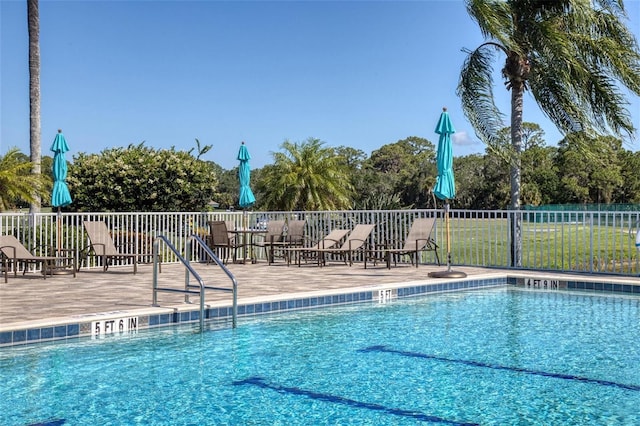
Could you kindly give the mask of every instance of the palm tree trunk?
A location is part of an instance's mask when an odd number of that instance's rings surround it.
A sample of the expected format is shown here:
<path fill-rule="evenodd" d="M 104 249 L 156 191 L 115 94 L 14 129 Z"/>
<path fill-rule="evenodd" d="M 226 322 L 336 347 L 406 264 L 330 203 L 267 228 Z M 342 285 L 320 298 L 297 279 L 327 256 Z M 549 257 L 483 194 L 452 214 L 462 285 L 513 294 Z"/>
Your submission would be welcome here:
<path fill-rule="evenodd" d="M 32 170 L 32 174 L 37 176 L 41 174 L 41 133 L 40 110 L 40 60 L 39 37 L 39 5 L 38 0 L 27 0 L 28 33 L 29 37 L 29 74 L 30 126 L 30 160 L 33 165 Z M 30 213 L 40 212 L 41 202 L 40 194 L 36 193 L 33 200 L 30 204 Z"/>
<path fill-rule="evenodd" d="M 511 139 L 513 151 L 513 155 L 511 159 L 510 173 L 511 193 L 510 201 L 511 219 L 511 267 L 522 267 L 522 220 L 520 212 L 521 172 L 522 137 L 523 117 L 523 106 L 524 84 L 511 84 Z"/>

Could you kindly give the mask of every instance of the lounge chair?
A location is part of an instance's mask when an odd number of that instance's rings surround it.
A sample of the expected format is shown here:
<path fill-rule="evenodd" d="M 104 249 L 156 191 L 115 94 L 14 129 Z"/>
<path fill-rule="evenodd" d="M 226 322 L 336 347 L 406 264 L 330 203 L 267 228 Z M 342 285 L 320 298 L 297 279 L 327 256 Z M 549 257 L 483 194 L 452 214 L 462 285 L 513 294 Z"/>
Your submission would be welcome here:
<path fill-rule="evenodd" d="M 382 249 L 376 251 L 381 252 L 384 256 L 387 268 L 391 268 L 391 260 L 396 265 L 397 260 L 400 256 L 409 255 L 412 264 L 417 268 L 419 263 L 418 254 L 424 251 L 434 251 L 438 265 L 440 265 L 439 257 L 437 252 L 438 246 L 435 241 L 430 237 L 436 220 L 435 218 L 416 218 L 413 222 L 404 243 L 401 247 L 396 247 L 397 243 L 389 240 Z M 366 267 L 366 259 L 365 261 L 365 269 Z"/>
<path fill-rule="evenodd" d="M 297 261 L 298 266 L 301 266 L 301 259 L 307 260 L 314 257 L 319 261 L 320 257 L 318 256 L 318 252 L 323 249 L 330 249 L 338 246 L 342 240 L 349 232 L 348 230 L 340 229 L 334 229 L 326 236 L 314 244 L 308 246 L 304 246 L 304 243 L 300 245 L 287 248 L 288 254 L 288 265 L 294 256 Z"/>
<path fill-rule="evenodd" d="M 23 266 L 23 275 L 27 272 L 29 264 L 42 265 L 42 272 L 45 279 L 47 274 L 52 275 L 55 270 L 72 269 L 74 278 L 76 275 L 76 268 L 75 257 L 66 255 L 64 256 L 37 256 L 28 251 L 20 241 L 15 237 L 11 235 L 2 235 L 0 238 L 0 254 L 2 258 L 2 266 L 4 271 L 5 283 L 8 281 L 8 269 L 12 266 L 14 273 L 14 277 L 17 276 L 17 271 L 21 263 Z M 61 250 L 61 253 L 66 252 Z"/>
<path fill-rule="evenodd" d="M 261 240 L 251 243 L 252 247 L 264 248 L 266 252 L 267 258 L 269 264 L 273 263 L 274 259 L 274 249 L 277 247 L 282 247 L 284 244 L 284 233 L 285 220 L 268 220 L 266 227 L 266 234 L 257 236 L 262 238 Z"/>
<path fill-rule="evenodd" d="M 229 255 L 232 253 L 232 261 L 235 263 L 237 259 L 237 249 L 246 247 L 241 238 L 237 238 L 237 235 L 232 232 L 229 227 L 230 223 L 227 221 L 209 221 L 208 223 L 210 230 L 210 234 L 209 245 L 211 249 L 217 249 L 223 253 L 221 257 L 224 263 L 228 262 Z"/>
<path fill-rule="evenodd" d="M 106 223 L 102 221 L 84 221 L 83 224 L 89 239 L 89 245 L 81 251 L 81 259 L 85 259 L 92 256 L 100 258 L 105 272 L 114 260 L 131 260 L 133 263 L 133 273 L 137 274 L 137 265 L 143 254 L 133 253 L 124 253 L 120 251 L 114 242 Z M 80 268 L 80 264 L 78 264 L 78 271 Z"/>
<path fill-rule="evenodd" d="M 349 234 L 344 242 L 340 247 L 326 248 L 321 248 L 311 251 L 317 253 L 319 257 L 319 264 L 322 265 L 326 264 L 326 254 L 336 254 L 342 257 L 345 263 L 352 265 L 355 253 L 359 251 L 367 251 L 367 241 L 375 226 L 374 224 L 357 224 Z"/>

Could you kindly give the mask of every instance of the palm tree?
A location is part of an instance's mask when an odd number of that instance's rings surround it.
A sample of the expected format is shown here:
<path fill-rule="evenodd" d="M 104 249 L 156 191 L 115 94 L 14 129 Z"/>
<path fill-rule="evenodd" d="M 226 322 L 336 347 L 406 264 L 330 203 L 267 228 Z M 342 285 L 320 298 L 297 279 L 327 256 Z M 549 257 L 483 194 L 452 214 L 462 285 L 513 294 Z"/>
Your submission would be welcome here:
<path fill-rule="evenodd" d="M 40 176 L 41 172 L 41 134 L 40 111 L 40 60 L 39 37 L 39 5 L 38 0 L 27 0 L 27 9 L 29 44 L 29 77 L 30 119 L 30 159 L 32 167 L 31 173 L 35 176 Z M 30 212 L 37 212 L 40 210 L 41 202 L 40 194 L 35 190 L 30 200 Z"/>
<path fill-rule="evenodd" d="M 4 156 L 0 156 L 0 212 L 15 207 L 16 202 L 22 200 L 28 202 L 32 202 L 35 193 L 40 197 L 46 194 L 51 181 L 47 175 L 34 175 L 30 173 L 32 169 L 32 163 L 25 161 L 25 157 L 16 147 L 8 150 Z"/>
<path fill-rule="evenodd" d="M 525 91 L 529 90 L 540 108 L 566 137 L 591 137 L 608 133 L 633 136 L 635 130 L 628 111 L 625 107 L 628 103 L 620 88 L 624 86 L 635 94 L 640 94 L 640 55 L 636 39 L 623 23 L 626 13 L 622 0 L 466 0 L 467 10 L 479 26 L 483 35 L 487 41 L 469 53 L 462 68 L 457 92 L 461 99 L 464 112 L 481 139 L 490 146 L 495 142 L 500 128 L 504 127 L 503 116 L 496 106 L 493 97 L 492 63 L 497 52 L 506 56 L 502 72 L 507 90 L 511 91 L 510 209 L 520 209 L 520 156 L 522 149 L 523 100 Z M 521 266 L 520 249 L 513 247 L 512 266 Z M 521 232 L 520 225 L 516 224 L 512 241 L 519 243 Z"/>
<path fill-rule="evenodd" d="M 350 177 L 344 164 L 342 157 L 338 156 L 332 148 L 324 147 L 324 142 L 314 138 L 310 138 L 301 143 L 283 142 L 281 148 L 285 151 L 274 153 L 274 164 L 263 168 L 264 177 L 259 183 L 257 189 L 263 197 L 262 207 L 273 210 L 329 210 L 350 208 L 351 202 L 352 187 Z"/>

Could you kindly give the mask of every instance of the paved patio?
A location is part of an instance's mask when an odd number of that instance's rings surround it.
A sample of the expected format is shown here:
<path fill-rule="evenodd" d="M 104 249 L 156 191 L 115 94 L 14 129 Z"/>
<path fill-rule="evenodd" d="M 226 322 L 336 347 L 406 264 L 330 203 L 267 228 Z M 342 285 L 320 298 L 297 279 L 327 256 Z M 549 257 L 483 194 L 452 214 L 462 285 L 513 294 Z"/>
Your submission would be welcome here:
<path fill-rule="evenodd" d="M 19 274 L 15 279 L 10 273 L 8 283 L 0 282 L 0 330 L 9 328 L 13 329 L 20 323 L 46 320 L 53 323 L 67 317 L 115 311 L 134 311 L 151 307 L 152 297 L 153 267 L 149 265 L 139 265 L 137 274 L 133 275 L 131 266 L 111 267 L 106 273 L 100 269 L 82 269 L 75 278 L 69 274 L 44 278 L 40 273 Z M 340 263 L 331 263 L 323 267 L 307 264 L 300 267 L 280 262 L 268 266 L 265 261 L 254 264 L 233 264 L 227 265 L 238 281 L 238 303 L 258 298 L 273 297 L 288 297 L 294 294 L 394 283 L 403 283 L 433 279 L 428 277 L 429 271 L 446 270 L 446 266 L 422 265 L 418 268 L 405 265 L 387 269 L 382 265 L 365 268 L 359 263 L 350 267 Z M 158 278 L 158 286 L 184 288 L 185 268 L 179 264 L 164 264 Z M 231 287 L 231 281 L 215 264 L 193 264 L 207 286 Z M 158 301 L 161 306 L 174 306 L 184 304 L 184 295 L 175 293 L 159 293 Z M 231 293 L 206 291 L 206 304 L 217 303 L 231 304 Z M 497 272 L 481 268 L 462 268 L 470 276 L 479 276 Z M 192 295 L 192 301 L 198 303 L 198 297 Z M 197 284 L 196 279 L 190 278 L 191 283 Z"/>

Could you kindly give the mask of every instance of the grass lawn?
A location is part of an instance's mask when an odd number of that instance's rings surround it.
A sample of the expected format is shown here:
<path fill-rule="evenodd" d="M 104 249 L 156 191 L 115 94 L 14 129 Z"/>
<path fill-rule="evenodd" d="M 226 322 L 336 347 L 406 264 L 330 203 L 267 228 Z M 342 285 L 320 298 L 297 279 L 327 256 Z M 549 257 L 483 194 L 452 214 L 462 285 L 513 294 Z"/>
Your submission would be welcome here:
<path fill-rule="evenodd" d="M 640 270 L 640 261 L 638 251 L 635 247 L 635 234 L 630 234 L 629 229 L 621 226 L 594 225 L 590 226 L 574 223 L 534 223 L 522 221 L 522 267 L 536 269 L 569 270 L 595 272 L 609 272 L 635 274 Z M 474 219 L 454 218 L 450 222 L 452 263 L 494 266 L 510 266 L 510 237 L 509 221 L 505 219 Z M 437 229 L 437 238 L 441 247 L 442 261 L 446 260 L 446 229 L 442 220 Z"/>

